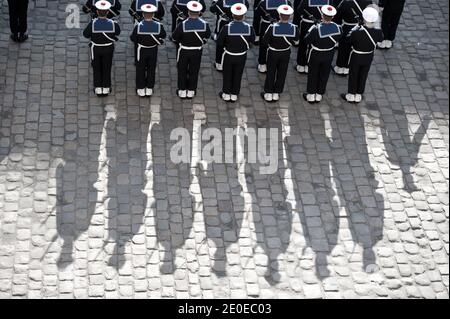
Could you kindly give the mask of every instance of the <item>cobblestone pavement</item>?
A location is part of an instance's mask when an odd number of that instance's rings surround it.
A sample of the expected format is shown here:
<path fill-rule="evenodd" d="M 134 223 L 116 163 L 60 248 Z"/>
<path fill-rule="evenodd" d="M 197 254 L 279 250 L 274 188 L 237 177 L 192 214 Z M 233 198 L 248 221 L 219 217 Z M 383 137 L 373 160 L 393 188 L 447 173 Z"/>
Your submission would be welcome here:
<path fill-rule="evenodd" d="M 378 53 L 371 72 L 365 102 L 358 106 L 343 103 L 338 96 L 346 89 L 346 80 L 332 75 L 327 96 L 322 104 L 309 106 L 301 99 L 307 80 L 290 69 L 285 93 L 278 104 L 265 104 L 260 97 L 264 77 L 256 72 L 256 48 L 249 55 L 240 103 L 230 105 L 218 100 L 222 76 L 213 69 L 214 44 L 209 42 L 202 63 L 199 96 L 192 102 L 183 102 L 174 96 L 176 87 L 175 48 L 169 41 L 160 51 L 157 93 L 151 100 L 135 97 L 134 83 L 133 47 L 128 38 L 132 25 L 126 11 L 130 1 L 124 0 L 120 22 L 124 30 L 114 58 L 114 95 L 99 100 L 91 91 L 92 81 L 87 44 L 79 29 L 65 28 L 67 0 L 41 1 L 30 11 L 31 40 L 19 46 L 9 40 L 6 0 L 2 0 L 0 43 L 0 298 L 20 297 L 37 298 L 132 297 L 223 298 L 252 297 L 275 298 L 339 298 L 390 297 L 448 298 L 449 278 L 449 179 L 448 2 L 411 0 L 407 3 L 395 49 Z M 200 130 L 207 128 L 279 128 L 279 169 L 274 175 L 260 175 L 258 165 L 247 164 L 241 159 L 246 150 L 237 150 L 240 156 L 237 164 L 175 165 L 170 159 L 170 132 L 177 127 L 187 128 L 196 141 Z"/>

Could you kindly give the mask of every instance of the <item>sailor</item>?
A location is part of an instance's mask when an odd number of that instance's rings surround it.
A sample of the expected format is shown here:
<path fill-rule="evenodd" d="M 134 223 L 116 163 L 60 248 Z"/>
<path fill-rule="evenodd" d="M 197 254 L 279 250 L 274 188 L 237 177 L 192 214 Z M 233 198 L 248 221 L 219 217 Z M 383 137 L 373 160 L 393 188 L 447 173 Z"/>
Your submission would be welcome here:
<path fill-rule="evenodd" d="M 322 98 L 325 92 L 331 69 L 334 56 L 335 49 L 342 35 L 342 31 L 341 27 L 332 21 L 337 12 L 333 6 L 329 5 L 326 5 L 321 8 L 322 16 L 322 23 L 313 26 L 305 38 L 305 44 L 310 47 L 308 57 L 308 65 L 309 69 L 307 87 L 307 93 L 303 94 L 304 99 L 310 103 L 316 103 L 322 101 Z"/>
<path fill-rule="evenodd" d="M 349 65 L 350 69 L 349 73 L 348 90 L 348 94 L 341 94 L 342 98 L 349 102 L 360 103 L 362 100 L 368 75 L 373 59 L 375 51 L 377 47 L 377 43 L 383 41 L 383 35 L 380 29 L 375 28 L 375 24 L 379 18 L 379 12 L 374 8 L 368 6 L 363 12 L 364 25 L 356 26 L 347 37 L 347 41 L 351 48 L 351 51 L 349 59 Z"/>
<path fill-rule="evenodd" d="M 264 37 L 266 32 L 270 26 L 278 21 L 279 17 L 278 8 L 282 5 L 290 7 L 290 2 L 287 0 L 261 0 L 258 5 L 256 10 L 260 18 L 259 34 Z M 268 47 L 261 41 L 259 49 L 258 68 L 258 72 L 263 73 L 267 73 L 267 57 Z"/>
<path fill-rule="evenodd" d="M 288 21 L 294 12 L 293 8 L 288 5 L 280 5 L 277 10 L 279 14 L 280 22 L 270 25 L 260 43 L 268 47 L 267 60 L 267 76 L 265 81 L 264 92 L 261 94 L 265 101 L 270 102 L 279 100 L 279 96 L 283 91 L 288 69 L 292 45 L 297 45 L 299 41 L 299 32 L 297 26 Z"/>
<path fill-rule="evenodd" d="M 296 68 L 297 72 L 302 73 L 308 73 L 308 64 L 307 57 L 308 47 L 304 40 L 306 35 L 312 26 L 316 24 L 320 23 L 322 13 L 321 8 L 326 5 L 331 5 L 331 0 L 301 0 L 299 5 L 294 8 L 297 15 L 296 19 L 298 20 L 297 24 L 299 28 L 300 36 L 300 41 L 297 54 L 297 64 Z"/>
<path fill-rule="evenodd" d="M 192 0 L 173 0 L 173 2 L 172 6 L 170 10 L 172 17 L 172 33 L 174 32 L 178 24 L 188 18 L 188 12 L 187 3 L 191 1 Z M 205 0 L 200 0 L 196 2 L 198 2 L 202 5 L 202 9 L 200 13 L 200 17 L 203 14 L 206 9 L 206 5 L 204 1 Z"/>
<path fill-rule="evenodd" d="M 249 24 L 243 21 L 247 10 L 247 6 L 243 4 L 237 3 L 231 7 L 231 12 L 234 20 L 221 29 L 218 37 L 217 44 L 223 47 L 224 51 L 222 55 L 221 65 L 223 65 L 223 87 L 222 92 L 218 95 L 225 101 L 237 102 L 240 91 L 242 78 L 247 58 L 247 53 L 255 39 L 255 33 L 253 27 Z"/>
<path fill-rule="evenodd" d="M 99 17 L 91 21 L 85 29 L 83 33 L 83 36 L 91 40 L 90 47 L 94 78 L 94 90 L 97 95 L 108 95 L 111 91 L 111 72 L 114 48 L 114 43 L 117 41 L 121 31 L 119 25 L 114 21 L 107 18 L 111 8 L 111 3 L 105 0 L 99 0 L 95 5 L 97 11 L 96 15 Z"/>
<path fill-rule="evenodd" d="M 27 22 L 27 16 L 29 0 L 8 0 L 9 16 L 10 21 L 11 39 L 15 42 L 23 42 L 28 39 L 27 28 L 28 27 Z"/>
<path fill-rule="evenodd" d="M 142 21 L 137 25 L 136 25 L 130 38 L 133 42 L 137 44 L 136 59 L 136 84 L 137 94 L 141 97 L 153 95 L 153 90 L 155 83 L 155 72 L 157 64 L 158 46 L 163 44 L 166 36 L 166 33 L 163 26 L 160 22 L 153 20 L 153 16 L 158 12 L 158 7 L 152 4 L 145 4 L 141 6 L 140 11 L 142 14 Z"/>
<path fill-rule="evenodd" d="M 247 8 L 249 4 L 247 0 L 214 0 L 210 9 L 212 13 L 216 14 L 217 19 L 216 22 L 216 28 L 213 35 L 213 39 L 216 40 L 218 35 L 224 26 L 233 20 L 233 15 L 231 9 L 234 4 L 244 4 Z M 221 61 L 224 48 L 217 42 L 216 51 L 215 67 L 218 71 L 222 71 Z"/>
<path fill-rule="evenodd" d="M 108 12 L 107 17 L 109 19 L 111 19 L 119 17 L 121 8 L 122 6 L 119 0 L 104 0 L 111 4 L 111 7 Z M 82 8 L 83 12 L 87 14 L 90 14 L 93 19 L 98 17 L 96 7 L 96 2 L 99 0 L 87 0 L 85 5 Z"/>
<path fill-rule="evenodd" d="M 208 23 L 199 17 L 204 7 L 199 1 L 189 1 L 186 6 L 188 10 L 188 18 L 182 22 L 178 24 L 172 35 L 173 40 L 177 46 L 178 89 L 178 96 L 183 99 L 187 98 L 191 99 L 195 96 L 198 82 L 198 78 L 203 50 L 203 47 L 211 36 L 211 31 Z"/>
<path fill-rule="evenodd" d="M 346 37 L 352 29 L 363 21 L 362 13 L 365 8 L 371 4 L 372 4 L 372 0 L 343 0 L 337 9 L 337 14 L 335 18 L 335 22 L 342 25 L 343 31 L 343 36 L 339 45 L 338 54 L 334 71 L 337 75 L 344 76 L 348 75 L 349 71 L 348 61 L 351 49 L 346 40 L 345 39 Z"/>
<path fill-rule="evenodd" d="M 384 36 L 384 41 L 379 44 L 379 48 L 384 49 L 388 49 L 392 48 L 393 44 L 392 42 L 395 40 L 397 30 L 400 20 L 405 4 L 405 0 L 379 0 L 379 6 L 382 11 L 382 20 L 381 25 Z"/>
<path fill-rule="evenodd" d="M 152 19 L 153 20 L 158 22 L 162 21 L 163 18 L 165 14 L 165 10 L 164 5 L 163 5 L 161 0 L 133 0 L 131 4 L 129 9 L 129 13 L 134 20 L 135 24 L 139 23 L 143 18 L 143 14 L 142 7 L 145 5 L 149 4 L 153 5 L 157 7 L 157 11 L 154 15 Z"/>

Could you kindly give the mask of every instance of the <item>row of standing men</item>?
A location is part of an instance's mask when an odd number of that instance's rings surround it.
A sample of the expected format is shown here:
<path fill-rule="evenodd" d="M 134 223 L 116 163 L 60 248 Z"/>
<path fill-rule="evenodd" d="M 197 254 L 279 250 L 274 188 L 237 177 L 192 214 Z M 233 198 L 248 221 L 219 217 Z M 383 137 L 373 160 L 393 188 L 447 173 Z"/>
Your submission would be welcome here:
<path fill-rule="evenodd" d="M 200 18 L 206 9 L 205 1 L 174 0 L 171 10 L 172 16 L 172 33 L 170 37 L 177 47 L 178 89 L 177 93 L 180 98 L 193 98 L 196 93 L 203 47 L 211 36 L 217 42 L 215 63 L 216 69 L 223 72 L 223 88 L 220 95 L 223 100 L 232 102 L 237 101 L 248 51 L 254 44 L 259 45 L 258 72 L 267 73 L 262 97 L 269 102 L 278 100 L 283 91 L 291 53 L 291 46 L 299 46 L 297 57 L 297 72 L 308 74 L 307 92 L 303 96 L 310 103 L 320 102 L 325 92 L 336 47 L 339 54 L 333 71 L 342 76 L 349 75 L 348 90 L 342 97 L 349 102 L 360 102 L 365 89 L 365 85 L 376 48 L 390 48 L 399 20 L 388 27 L 383 23 L 387 29 L 383 32 L 375 27 L 379 14 L 369 0 L 296 0 L 297 6 L 295 11 L 288 0 L 256 0 L 253 26 L 244 21 L 249 4 L 247 0 L 214 0 L 210 10 L 218 17 L 213 34 L 207 22 Z M 130 39 L 135 43 L 136 81 L 137 94 L 142 97 L 153 95 L 158 46 L 163 44 L 167 35 L 161 22 L 166 11 L 160 0 L 133 0 L 129 12 L 135 21 L 135 27 Z M 118 0 L 89 0 L 82 9 L 94 17 L 84 31 L 84 36 L 90 39 L 95 91 L 97 95 L 108 95 L 111 90 L 111 69 L 114 44 L 120 32 L 120 27 L 114 18 L 120 15 L 121 5 Z M 380 0 L 379 4 L 386 6 L 390 0 Z M 289 22 L 293 15 L 294 23 Z"/>

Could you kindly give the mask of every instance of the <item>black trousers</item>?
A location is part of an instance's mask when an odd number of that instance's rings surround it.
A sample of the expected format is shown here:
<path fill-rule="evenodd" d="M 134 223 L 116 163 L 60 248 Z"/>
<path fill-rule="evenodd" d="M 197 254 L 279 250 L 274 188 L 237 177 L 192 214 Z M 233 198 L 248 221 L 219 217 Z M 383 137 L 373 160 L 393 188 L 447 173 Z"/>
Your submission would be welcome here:
<path fill-rule="evenodd" d="M 245 67 L 247 56 L 246 54 L 239 56 L 234 56 L 226 54 L 224 58 L 223 69 L 223 87 L 222 91 L 226 94 L 239 95 L 241 87 L 241 82 L 243 74 Z"/>
<path fill-rule="evenodd" d="M 334 51 L 328 52 L 322 52 L 312 51 L 310 60 L 308 64 L 309 68 L 307 86 L 307 94 L 319 94 L 321 95 L 325 94 L 328 81 L 331 69 Z"/>
<path fill-rule="evenodd" d="M 112 65 L 114 50 L 114 45 L 109 46 L 103 47 L 98 46 L 94 48 L 94 60 L 92 61 L 94 80 L 94 87 L 96 88 L 100 87 L 101 88 L 111 88 L 111 73 Z"/>
<path fill-rule="evenodd" d="M 219 64 L 221 63 L 222 56 L 224 51 L 224 47 L 219 45 L 216 45 L 216 53 L 215 62 Z"/>
<path fill-rule="evenodd" d="M 277 51 L 269 50 L 267 58 L 267 73 L 264 88 L 264 93 L 282 93 L 284 89 L 285 82 L 288 70 L 291 50 L 281 51 Z"/>
<path fill-rule="evenodd" d="M 258 36 L 262 36 L 260 33 L 260 27 L 261 17 L 254 9 L 254 13 L 253 26 L 255 31 L 255 35 Z"/>
<path fill-rule="evenodd" d="M 158 47 L 153 48 L 141 48 L 140 53 L 140 60 L 138 61 L 136 60 L 136 88 L 139 89 L 149 88 L 153 89 L 155 84 L 155 74 L 157 62 Z"/>
<path fill-rule="evenodd" d="M 258 63 L 262 65 L 267 64 L 267 54 L 268 46 L 265 45 L 261 42 L 259 46 L 259 52 Z M 260 32 L 262 38 L 271 24 L 263 23 L 265 22 L 261 23 Z"/>
<path fill-rule="evenodd" d="M 344 25 L 343 28 L 343 35 L 339 44 L 338 53 L 336 63 L 337 66 L 343 68 L 348 68 L 348 62 L 351 50 L 351 46 L 346 42 L 346 38 L 347 36 L 354 26 Z"/>
<path fill-rule="evenodd" d="M 306 66 L 307 64 L 307 57 L 308 47 L 305 42 L 304 39 L 312 25 L 313 24 L 302 22 L 300 22 L 299 26 L 300 36 L 300 40 L 298 48 L 297 57 L 297 64 L 301 66 Z"/>
<path fill-rule="evenodd" d="M 202 55 L 203 50 L 188 50 L 182 49 L 179 53 L 179 59 L 177 64 L 178 70 L 178 90 L 187 90 L 196 91 L 197 87 Z"/>
<path fill-rule="evenodd" d="M 363 61 L 356 59 L 351 59 L 349 71 L 348 88 L 348 93 L 353 94 L 364 94 L 367 80 L 368 76 L 371 66 L 371 62 Z"/>
<path fill-rule="evenodd" d="M 395 8 L 391 8 L 390 6 L 386 6 L 386 7 L 383 11 L 382 17 L 382 21 L 381 25 L 385 40 L 389 40 L 391 41 L 395 40 L 397 29 L 400 22 L 401 17 L 403 10 L 403 6 L 402 6 Z"/>
<path fill-rule="evenodd" d="M 27 30 L 27 16 L 28 6 L 29 0 L 8 0 L 9 11 L 10 25 L 11 33 L 16 34 L 20 33 L 25 34 Z"/>

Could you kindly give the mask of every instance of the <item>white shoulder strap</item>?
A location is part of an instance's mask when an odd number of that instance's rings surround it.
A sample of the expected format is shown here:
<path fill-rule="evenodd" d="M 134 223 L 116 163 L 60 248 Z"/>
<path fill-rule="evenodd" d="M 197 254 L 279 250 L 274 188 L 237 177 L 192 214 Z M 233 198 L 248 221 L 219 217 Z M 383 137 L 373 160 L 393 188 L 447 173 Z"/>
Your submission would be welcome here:
<path fill-rule="evenodd" d="M 198 38 L 200 40 L 202 47 L 204 43 L 204 42 L 202 38 L 200 36 L 195 30 L 194 33 Z"/>
<path fill-rule="evenodd" d="M 249 43 L 248 42 L 243 35 L 240 35 L 241 39 L 243 40 L 246 45 L 248 51 L 250 48 Z"/>
<path fill-rule="evenodd" d="M 113 42 L 117 41 L 115 40 L 110 37 L 104 32 L 102 34 L 108 39 Z"/>
<path fill-rule="evenodd" d="M 363 11 L 356 0 L 353 0 L 354 3 L 360 12 L 362 16 Z"/>
<path fill-rule="evenodd" d="M 373 44 L 376 50 L 377 46 L 377 45 L 375 41 L 366 28 L 362 27 L 362 28 L 366 33 L 368 37 L 371 41 Z"/>

